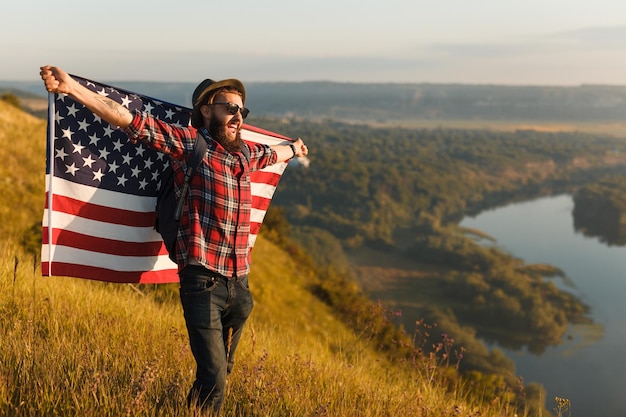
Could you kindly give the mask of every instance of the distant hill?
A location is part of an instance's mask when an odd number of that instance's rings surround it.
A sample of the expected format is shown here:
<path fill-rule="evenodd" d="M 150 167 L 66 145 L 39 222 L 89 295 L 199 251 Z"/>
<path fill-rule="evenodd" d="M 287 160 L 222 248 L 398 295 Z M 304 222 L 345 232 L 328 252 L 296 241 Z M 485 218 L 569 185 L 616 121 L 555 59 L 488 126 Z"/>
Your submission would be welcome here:
<path fill-rule="evenodd" d="M 251 108 L 253 116 L 267 116 L 313 118 L 328 118 L 356 122 L 385 123 L 413 121 L 499 121 L 522 122 L 599 123 L 622 122 L 626 113 L 626 86 L 585 85 L 568 87 L 443 84 L 370 84 L 319 82 L 305 82 L 297 83 L 277 82 L 257 83 L 247 84 L 248 96 L 247 107 Z M 191 95 L 196 83 L 112 82 L 112 85 L 185 106 L 191 106 Z M 0 90 L 10 88 L 45 97 L 45 91 L 39 82 L 16 82 L 0 81 Z"/>

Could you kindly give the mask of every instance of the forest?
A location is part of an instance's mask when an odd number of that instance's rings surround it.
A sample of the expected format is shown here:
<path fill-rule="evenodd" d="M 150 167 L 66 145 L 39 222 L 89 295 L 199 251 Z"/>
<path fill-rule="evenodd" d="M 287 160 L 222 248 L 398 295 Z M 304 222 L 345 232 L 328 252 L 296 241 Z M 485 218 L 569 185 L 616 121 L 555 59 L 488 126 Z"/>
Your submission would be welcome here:
<path fill-rule="evenodd" d="M 626 176 L 619 175 L 605 177 L 581 187 L 574 196 L 575 207 L 573 213 L 575 229 L 587 236 L 596 237 L 609 245 L 626 245 Z"/>
<path fill-rule="evenodd" d="M 498 249 L 480 244 L 480 232 L 464 230 L 457 225 L 464 215 L 516 201 L 563 192 L 574 193 L 602 178 L 623 174 L 626 169 L 626 142 L 615 137 L 577 133 L 545 133 L 533 131 L 499 132 L 443 129 L 425 130 L 374 128 L 363 125 L 350 125 L 328 120 L 320 123 L 282 119 L 261 119 L 258 124 L 294 137 L 305 137 L 311 150 L 310 167 L 289 167 L 280 183 L 272 205 L 280 207 L 295 230 L 294 234 L 314 259 L 332 263 L 349 264 L 350 255 L 366 249 L 376 254 L 394 254 L 419 262 L 426 268 L 438 268 L 438 272 L 422 282 L 419 293 L 429 299 L 411 316 L 399 320 L 410 331 L 416 319 L 424 318 L 456 337 L 470 352 L 462 364 L 466 371 L 505 372 L 512 365 L 496 350 L 488 351 L 477 338 L 516 350 L 525 346 L 538 355 L 549 345 L 558 344 L 565 335 L 569 323 L 589 323 L 588 307 L 569 292 L 558 289 L 553 280 L 564 278 L 561 271 L 549 265 L 529 265 Z"/>

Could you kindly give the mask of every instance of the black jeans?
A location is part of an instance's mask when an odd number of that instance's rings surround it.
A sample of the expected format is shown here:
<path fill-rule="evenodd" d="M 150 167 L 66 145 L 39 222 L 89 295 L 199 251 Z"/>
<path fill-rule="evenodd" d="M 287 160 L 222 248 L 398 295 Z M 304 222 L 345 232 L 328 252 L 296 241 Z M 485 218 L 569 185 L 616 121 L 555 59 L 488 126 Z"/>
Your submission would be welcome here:
<path fill-rule="evenodd" d="M 243 327 L 253 308 L 253 301 L 249 290 L 247 276 L 229 279 L 200 266 L 190 265 L 180 271 L 180 295 L 188 332 L 191 349 L 197 365 L 196 378 L 187 398 L 188 405 L 219 412 L 223 401 L 227 375 L 232 369 L 234 361 L 234 354 L 242 332 Z"/>

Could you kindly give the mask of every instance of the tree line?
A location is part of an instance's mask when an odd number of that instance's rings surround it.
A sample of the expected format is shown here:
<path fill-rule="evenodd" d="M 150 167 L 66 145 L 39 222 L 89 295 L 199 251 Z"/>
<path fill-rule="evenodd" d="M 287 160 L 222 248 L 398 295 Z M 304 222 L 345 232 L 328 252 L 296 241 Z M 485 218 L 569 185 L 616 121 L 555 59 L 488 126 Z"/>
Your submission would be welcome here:
<path fill-rule="evenodd" d="M 425 319 L 438 323 L 473 350 L 462 366 L 469 371 L 510 373 L 512 364 L 499 354 L 489 351 L 477 342 L 478 338 L 513 348 L 525 347 L 537 354 L 563 339 L 569 323 L 587 323 L 589 308 L 573 295 L 558 288 L 553 281 L 563 275 L 559 270 L 548 265 L 528 265 L 495 248 L 480 245 L 472 234 L 457 227 L 464 215 L 511 202 L 559 192 L 573 192 L 600 178 L 626 172 L 626 142 L 612 137 L 578 133 L 545 133 L 533 131 L 499 132 L 471 130 L 376 128 L 333 121 L 313 122 L 296 119 L 259 119 L 253 123 L 290 136 L 306 138 L 311 151 L 309 168 L 288 168 L 281 180 L 272 205 L 279 206 L 295 230 L 294 234 L 314 259 L 329 263 L 336 259 L 347 269 L 344 251 L 367 247 L 395 253 L 441 268 L 441 274 L 432 285 L 438 292 L 437 301 L 420 312 Z"/>

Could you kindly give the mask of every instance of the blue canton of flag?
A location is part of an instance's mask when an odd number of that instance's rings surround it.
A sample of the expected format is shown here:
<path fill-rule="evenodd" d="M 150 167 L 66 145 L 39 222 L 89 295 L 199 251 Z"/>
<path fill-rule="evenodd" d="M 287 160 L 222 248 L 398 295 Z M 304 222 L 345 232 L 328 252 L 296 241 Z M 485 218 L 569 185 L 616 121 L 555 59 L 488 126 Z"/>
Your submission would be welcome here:
<path fill-rule="evenodd" d="M 69 97 L 63 95 L 58 99 L 54 116 L 56 135 L 54 154 L 56 159 L 54 176 L 86 185 L 134 195 L 155 196 L 159 185 L 159 176 L 168 162 L 164 154 L 156 152 L 140 143 L 134 144 L 129 142 L 124 132 L 111 125 Z M 94 82 L 73 76 L 78 81 L 86 87 L 123 105 L 130 110 L 138 110 L 149 113 L 162 120 L 181 126 L 188 126 L 190 115 L 177 106 L 105 86 L 97 88 Z"/>

